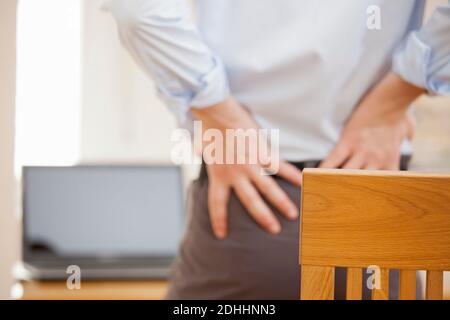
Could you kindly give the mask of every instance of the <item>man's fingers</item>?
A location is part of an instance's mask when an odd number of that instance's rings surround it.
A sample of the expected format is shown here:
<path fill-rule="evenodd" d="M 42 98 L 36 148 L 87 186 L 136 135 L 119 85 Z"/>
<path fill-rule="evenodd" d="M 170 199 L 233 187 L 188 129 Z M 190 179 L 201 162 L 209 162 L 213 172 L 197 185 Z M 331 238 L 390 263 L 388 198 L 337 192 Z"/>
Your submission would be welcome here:
<path fill-rule="evenodd" d="M 217 238 L 222 239 L 226 238 L 227 232 L 227 207 L 230 193 L 230 189 L 227 185 L 220 183 L 214 183 L 214 182 L 209 185 L 208 192 L 208 205 L 210 217 L 211 222 L 213 231 Z"/>
<path fill-rule="evenodd" d="M 244 207 L 248 210 L 250 214 L 259 225 L 264 229 L 268 231 L 273 234 L 277 234 L 281 231 L 281 227 L 279 222 L 263 200 L 253 185 L 249 180 L 245 179 L 240 179 L 240 181 L 234 185 L 234 189 L 236 194 L 242 203 Z"/>
<path fill-rule="evenodd" d="M 293 220 L 298 217 L 298 211 L 295 205 L 286 194 L 275 181 L 272 177 L 259 175 L 259 172 L 254 172 L 252 177 L 252 181 L 260 192 L 265 198 L 285 216 L 289 219 Z"/>
<path fill-rule="evenodd" d="M 277 175 L 287 181 L 293 184 L 294 185 L 301 186 L 302 177 L 302 173 L 300 169 L 299 169 L 295 166 L 285 161 L 280 161 L 279 168 Z"/>
<path fill-rule="evenodd" d="M 344 162 L 346 161 L 349 156 L 349 150 L 341 143 L 339 143 L 326 159 L 318 166 L 321 168 L 337 168 L 341 167 Z"/>
<path fill-rule="evenodd" d="M 356 153 L 352 155 L 348 161 L 341 167 L 344 169 L 360 169 L 364 168 L 366 160 L 364 155 L 362 153 L 358 152 L 356 152 Z"/>

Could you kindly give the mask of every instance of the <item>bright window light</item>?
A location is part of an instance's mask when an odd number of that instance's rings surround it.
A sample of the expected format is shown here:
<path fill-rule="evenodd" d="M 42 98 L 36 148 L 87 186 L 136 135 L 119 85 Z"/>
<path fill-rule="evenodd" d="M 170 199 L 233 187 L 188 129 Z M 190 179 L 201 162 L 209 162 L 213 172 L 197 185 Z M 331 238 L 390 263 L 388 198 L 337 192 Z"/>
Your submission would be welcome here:
<path fill-rule="evenodd" d="M 17 97 L 16 130 L 16 168 L 25 165 L 65 165 L 72 164 L 78 160 L 79 154 L 80 129 L 81 45 L 81 0 L 20 0 L 18 16 Z"/>

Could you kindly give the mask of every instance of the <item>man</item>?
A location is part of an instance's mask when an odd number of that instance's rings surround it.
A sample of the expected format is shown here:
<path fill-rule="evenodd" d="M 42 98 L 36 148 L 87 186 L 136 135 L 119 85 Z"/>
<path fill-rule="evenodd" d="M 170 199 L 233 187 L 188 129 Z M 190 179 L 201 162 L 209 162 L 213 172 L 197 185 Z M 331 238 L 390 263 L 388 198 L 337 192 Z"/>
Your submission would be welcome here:
<path fill-rule="evenodd" d="M 277 177 L 259 174 L 267 164 L 207 164 L 191 188 L 190 218 L 180 254 L 174 266 L 169 298 L 297 299 L 299 290 L 298 239 L 301 168 L 320 166 L 330 168 L 375 169 L 406 169 L 407 157 L 411 151 L 407 138 L 412 130 L 407 111 L 410 104 L 425 91 L 434 94 L 448 94 L 450 90 L 450 3 L 439 7 L 425 26 L 420 27 L 425 2 L 410 0 L 332 0 L 197 0 L 198 26 L 192 22 L 188 3 L 184 0 L 112 0 L 109 7 L 118 21 L 119 31 L 123 43 L 143 69 L 155 79 L 162 98 L 184 125 L 195 119 L 201 120 L 204 127 L 218 129 L 225 135 L 226 129 L 278 129 L 280 133 L 279 149 L 282 158 Z M 373 26 L 367 20 L 379 18 Z M 232 147 L 225 145 L 225 152 L 231 152 Z"/>

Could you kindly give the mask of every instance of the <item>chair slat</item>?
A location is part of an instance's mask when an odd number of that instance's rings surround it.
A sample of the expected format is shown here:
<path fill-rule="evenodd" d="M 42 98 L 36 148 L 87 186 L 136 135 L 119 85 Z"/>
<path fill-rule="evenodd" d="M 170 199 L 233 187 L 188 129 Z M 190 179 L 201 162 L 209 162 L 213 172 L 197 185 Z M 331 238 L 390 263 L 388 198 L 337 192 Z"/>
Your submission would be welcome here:
<path fill-rule="evenodd" d="M 335 271 L 334 267 L 312 266 L 308 266 L 302 265 L 301 270 L 301 300 L 334 300 L 334 275 Z"/>
<path fill-rule="evenodd" d="M 372 293 L 372 300 L 389 300 L 389 269 L 385 269 L 384 268 L 380 269 L 380 284 L 379 282 L 380 287 L 378 288 L 373 288 Z"/>
<path fill-rule="evenodd" d="M 402 300 L 415 300 L 416 298 L 416 271 L 414 270 L 400 270 L 399 285 L 399 299 Z"/>
<path fill-rule="evenodd" d="M 426 282 L 426 299 L 429 300 L 442 300 L 443 298 L 443 272 L 441 271 L 427 271 Z"/>
<path fill-rule="evenodd" d="M 347 268 L 347 278 L 346 299 L 349 300 L 361 300 L 362 298 L 362 269 L 360 268 Z"/>

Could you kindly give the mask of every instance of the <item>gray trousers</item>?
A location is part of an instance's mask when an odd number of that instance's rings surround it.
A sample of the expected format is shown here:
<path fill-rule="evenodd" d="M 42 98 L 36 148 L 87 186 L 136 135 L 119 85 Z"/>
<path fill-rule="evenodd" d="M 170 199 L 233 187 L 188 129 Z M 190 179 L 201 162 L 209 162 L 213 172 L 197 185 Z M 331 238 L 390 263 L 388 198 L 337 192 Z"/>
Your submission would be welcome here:
<path fill-rule="evenodd" d="M 277 215 L 282 227 L 281 234 L 273 236 L 262 230 L 249 215 L 233 192 L 228 205 L 228 237 L 224 240 L 217 240 L 212 231 L 207 205 L 208 181 L 206 170 L 203 166 L 199 178 L 192 183 L 189 192 L 187 225 L 178 255 L 172 267 L 169 289 L 167 299 L 292 299 L 298 299 L 300 290 L 299 243 L 299 220 L 288 221 L 272 207 L 272 209 Z M 275 176 L 277 182 L 295 204 L 300 205 L 300 189 Z M 345 295 L 346 269 L 336 268 L 336 299 L 343 299 Z M 394 270 L 391 274 L 391 297 L 396 299 L 398 288 L 398 274 Z M 317 166 L 320 161 L 311 161 L 296 164 L 300 169 Z M 401 168 L 405 170 L 409 161 L 409 157 L 402 157 Z M 364 296 L 367 300 L 371 295 L 365 285 Z"/>

